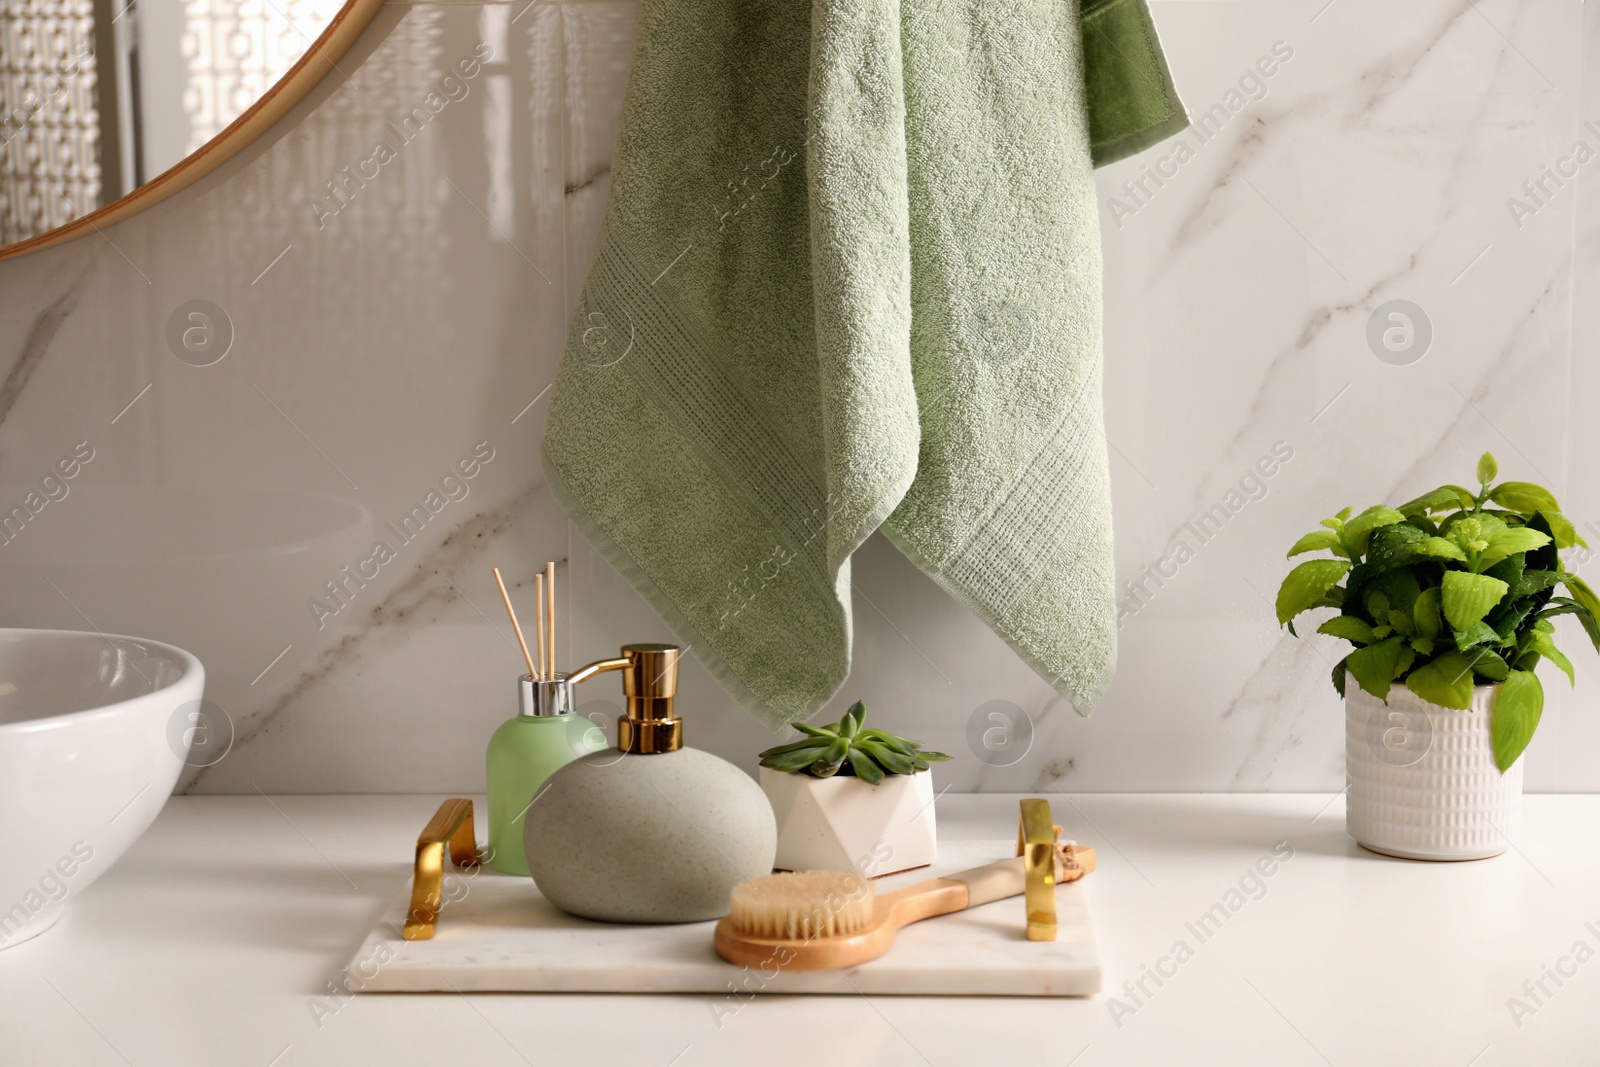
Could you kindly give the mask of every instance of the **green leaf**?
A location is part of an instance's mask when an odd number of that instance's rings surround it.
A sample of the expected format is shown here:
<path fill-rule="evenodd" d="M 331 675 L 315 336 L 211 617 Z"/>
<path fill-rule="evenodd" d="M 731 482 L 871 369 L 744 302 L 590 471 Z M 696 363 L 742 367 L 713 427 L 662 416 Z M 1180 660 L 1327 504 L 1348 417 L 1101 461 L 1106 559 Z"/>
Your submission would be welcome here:
<path fill-rule="evenodd" d="M 1513 600 L 1520 599 L 1552 587 L 1562 580 L 1562 572 L 1538 569 L 1524 570 L 1515 583 L 1511 583 L 1511 596 Z"/>
<path fill-rule="evenodd" d="M 1339 556 L 1345 556 L 1345 551 L 1336 531 L 1329 529 L 1323 529 L 1306 534 L 1300 538 L 1288 552 L 1286 558 L 1290 558 L 1301 553 L 1320 550 L 1328 550 Z"/>
<path fill-rule="evenodd" d="M 1491 453 L 1485 451 L 1478 461 L 1476 471 L 1477 480 L 1481 485 L 1488 486 L 1498 474 L 1497 462 Z"/>
<path fill-rule="evenodd" d="M 1368 545 L 1365 564 L 1369 573 L 1376 575 L 1421 560 L 1447 559 L 1465 563 L 1466 556 L 1454 543 L 1444 538 L 1426 533 L 1408 521 L 1401 524 L 1390 524 L 1373 532 Z"/>
<path fill-rule="evenodd" d="M 1382 505 L 1373 505 L 1347 522 L 1342 532 L 1342 537 L 1346 548 L 1352 558 L 1364 555 L 1367 550 L 1368 542 L 1373 531 L 1381 527 L 1405 522 L 1406 516 L 1399 511 Z"/>
<path fill-rule="evenodd" d="M 1377 575 L 1421 558 L 1418 548 L 1429 536 L 1409 523 L 1390 524 L 1373 531 L 1367 547 L 1365 566 L 1367 573 Z"/>
<path fill-rule="evenodd" d="M 1488 569 L 1514 553 L 1528 552 L 1550 543 L 1552 538 L 1542 532 L 1526 527 L 1504 527 L 1493 532 L 1488 539 L 1488 547 L 1479 557 L 1477 569 L 1481 572 Z"/>
<path fill-rule="evenodd" d="M 831 741 L 838 736 L 837 730 L 830 728 L 817 727 L 806 723 L 793 723 L 794 728 L 800 732 L 810 737 Z"/>
<path fill-rule="evenodd" d="M 839 725 L 841 736 L 853 739 L 859 734 L 865 713 L 864 702 L 858 701 L 849 708 Z"/>
<path fill-rule="evenodd" d="M 1353 511 L 1353 506 L 1346 506 L 1334 516 L 1335 521 L 1342 523 L 1348 520 Z"/>
<path fill-rule="evenodd" d="M 1549 633 L 1536 629 L 1530 632 L 1529 647 L 1551 661 L 1569 677 L 1569 685 L 1575 687 L 1575 673 L 1571 661 L 1555 646 Z"/>
<path fill-rule="evenodd" d="M 1467 556 L 1454 543 L 1444 538 L 1436 536 L 1427 537 L 1414 547 L 1418 555 L 1436 559 L 1448 559 L 1460 562 L 1465 562 Z"/>
<path fill-rule="evenodd" d="M 1587 544 L 1579 534 L 1571 520 L 1560 512 L 1540 509 L 1539 513 L 1549 527 L 1557 549 L 1564 549 L 1576 546 L 1587 548 Z"/>
<path fill-rule="evenodd" d="M 1413 670 L 1405 680 L 1407 687 L 1421 698 L 1444 707 L 1459 709 L 1469 709 L 1474 685 L 1473 666 L 1469 658 L 1459 652 L 1447 651 L 1433 660 Z"/>
<path fill-rule="evenodd" d="M 1408 637 L 1414 634 L 1414 626 L 1411 612 L 1391 609 L 1388 615 L 1389 624 L 1393 631 Z"/>
<path fill-rule="evenodd" d="M 1441 536 L 1445 536 L 1466 552 L 1470 560 L 1476 559 L 1477 554 L 1487 550 L 1489 537 L 1505 525 L 1501 520 L 1492 515 L 1484 513 L 1457 513 L 1449 518 L 1441 527 Z M 1481 566 L 1474 570 L 1483 570 Z"/>
<path fill-rule="evenodd" d="M 1464 631 L 1456 631 L 1453 636 L 1457 649 L 1464 653 L 1477 646 L 1498 643 L 1501 639 L 1499 634 L 1485 622 L 1479 621 Z"/>
<path fill-rule="evenodd" d="M 1371 625 L 1357 617 L 1340 615 L 1329 619 L 1320 626 L 1317 632 L 1344 639 L 1359 645 L 1371 644 L 1374 640 Z"/>
<path fill-rule="evenodd" d="M 796 741 L 771 747 L 759 753 L 758 758 L 763 759 L 784 755 L 814 747 L 819 748 L 826 748 L 826 743 L 810 737 L 806 737 Z"/>
<path fill-rule="evenodd" d="M 1386 699 L 1397 668 L 1404 645 L 1403 638 L 1393 637 L 1378 643 L 1354 650 L 1345 660 L 1345 665 L 1358 682 L 1362 689 L 1380 699 Z"/>
<path fill-rule="evenodd" d="M 852 752 L 863 751 L 889 772 L 901 775 L 912 775 L 916 770 L 913 759 L 906 755 L 897 752 L 878 742 L 861 739 L 853 747 Z"/>
<path fill-rule="evenodd" d="M 1533 515 L 1526 524 L 1529 528 L 1543 532 L 1552 537 L 1551 543 L 1543 548 L 1526 554 L 1526 567 L 1530 569 L 1562 570 L 1559 551 L 1554 542 L 1554 531 L 1543 511 Z"/>
<path fill-rule="evenodd" d="M 1497 765 L 1503 774 L 1516 762 L 1532 738 L 1541 716 L 1544 699 L 1542 685 L 1532 671 L 1512 671 L 1503 684 L 1492 713 L 1492 738 Z"/>
<path fill-rule="evenodd" d="M 1395 667 L 1392 673 L 1392 680 L 1398 680 L 1404 677 L 1410 670 L 1416 659 L 1416 653 L 1407 643 L 1402 645 Z"/>
<path fill-rule="evenodd" d="M 1486 648 L 1479 648 L 1472 652 L 1469 658 L 1476 674 L 1492 682 L 1504 681 L 1510 669 L 1505 660 L 1497 653 Z"/>
<path fill-rule="evenodd" d="M 860 737 L 881 743 L 907 756 L 913 756 L 920 742 L 910 740 L 877 728 L 871 728 L 861 731 Z"/>
<path fill-rule="evenodd" d="M 1591 613 L 1571 598 L 1563 597 L 1552 597 L 1547 605 L 1540 610 L 1536 618 L 1541 621 L 1558 616 L 1569 614 L 1578 619 L 1600 652 L 1600 629 Z"/>
<path fill-rule="evenodd" d="M 1339 581 L 1351 567 L 1347 561 L 1335 559 L 1320 559 L 1302 562 L 1287 575 L 1279 589 L 1276 602 L 1276 615 L 1280 625 L 1288 622 L 1297 615 L 1310 608 L 1333 586 Z"/>
<path fill-rule="evenodd" d="M 1553 495 L 1548 489 L 1534 483 L 1518 481 L 1507 481 L 1496 486 L 1490 491 L 1489 499 L 1507 509 L 1530 516 L 1536 512 L 1560 512 L 1560 507 Z"/>
<path fill-rule="evenodd" d="M 849 752 L 851 766 L 857 778 L 874 785 L 882 782 L 885 777 L 885 773 L 870 755 L 866 753 L 860 748 L 852 747 Z"/>
<path fill-rule="evenodd" d="M 1526 554 L 1514 554 L 1500 561 L 1493 566 L 1482 571 L 1491 577 L 1496 578 L 1506 583 L 1510 589 L 1515 590 L 1526 568 Z"/>
<path fill-rule="evenodd" d="M 784 772 L 797 772 L 808 767 L 819 759 L 825 751 L 824 747 L 819 746 L 780 755 L 765 757 L 760 760 L 760 765 Z"/>
<path fill-rule="evenodd" d="M 1571 596 L 1573 602 L 1583 610 L 1575 612 L 1596 648 L 1600 652 L 1600 600 L 1589 586 L 1579 577 L 1573 575 L 1563 578 L 1563 582 Z"/>
<path fill-rule="evenodd" d="M 1575 601 L 1593 615 L 1600 616 L 1600 600 L 1584 580 L 1575 575 L 1566 575 L 1562 580 Z"/>
<path fill-rule="evenodd" d="M 1416 634 L 1422 638 L 1431 640 L 1439 635 L 1441 628 L 1439 589 L 1435 587 L 1430 587 L 1419 594 L 1413 606 L 1413 621 Z"/>
<path fill-rule="evenodd" d="M 1435 650 L 1434 640 L 1430 638 L 1416 637 L 1409 642 L 1411 648 L 1421 655 L 1426 656 L 1432 655 Z"/>
<path fill-rule="evenodd" d="M 1399 510 L 1408 516 L 1432 513 L 1452 507 L 1457 508 L 1472 508 L 1475 504 L 1475 497 L 1461 486 L 1446 485 L 1424 494 L 1400 506 Z"/>
<path fill-rule="evenodd" d="M 798 771 L 821 759 L 827 749 L 827 745 L 819 744 L 818 745 L 771 757 L 762 761 L 766 765 L 785 771 Z"/>
<path fill-rule="evenodd" d="M 1399 568 L 1379 576 L 1368 584 L 1368 589 L 1380 592 L 1386 600 L 1383 610 L 1384 614 L 1373 618 L 1387 619 L 1389 610 L 1398 610 L 1409 614 L 1413 611 L 1415 603 L 1421 592 L 1420 582 L 1410 568 Z"/>
<path fill-rule="evenodd" d="M 1406 524 L 1421 531 L 1429 536 L 1437 536 L 1439 531 L 1438 526 L 1429 516 L 1422 514 L 1408 514 Z"/>
<path fill-rule="evenodd" d="M 847 757 L 849 750 L 849 740 L 841 737 L 834 740 L 810 767 L 810 773 L 817 777 L 830 777 L 834 775 Z"/>
<path fill-rule="evenodd" d="M 1443 613 L 1453 630 L 1460 631 L 1467 630 L 1484 617 L 1507 592 L 1507 583 L 1489 576 L 1458 571 L 1447 571 L 1443 576 L 1441 602 Z"/>
<path fill-rule="evenodd" d="M 1332 681 L 1335 688 L 1341 698 L 1345 697 L 1347 672 L 1347 658 L 1334 665 L 1332 672 Z"/>
<path fill-rule="evenodd" d="M 1537 606 L 1533 599 L 1524 599 L 1519 601 L 1512 601 L 1494 611 L 1488 620 L 1499 635 L 1503 643 L 1513 640 L 1517 631 L 1525 619 Z"/>

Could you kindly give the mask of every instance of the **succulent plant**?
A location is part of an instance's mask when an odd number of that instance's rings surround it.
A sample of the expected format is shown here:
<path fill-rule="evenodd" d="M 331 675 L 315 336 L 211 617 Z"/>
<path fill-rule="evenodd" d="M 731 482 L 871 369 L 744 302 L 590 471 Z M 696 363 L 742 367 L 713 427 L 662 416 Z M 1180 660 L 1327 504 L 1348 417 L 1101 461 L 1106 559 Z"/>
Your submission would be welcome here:
<path fill-rule="evenodd" d="M 794 727 L 804 735 L 800 740 L 770 748 L 760 753 L 760 765 L 781 771 L 824 778 L 838 774 L 853 775 L 870 784 L 877 784 L 889 775 L 910 775 L 927 769 L 930 763 L 951 759 L 946 754 L 924 750 L 921 743 L 884 730 L 863 728 L 865 712 L 864 702 L 857 701 L 838 723 L 821 727 L 798 722 Z"/>

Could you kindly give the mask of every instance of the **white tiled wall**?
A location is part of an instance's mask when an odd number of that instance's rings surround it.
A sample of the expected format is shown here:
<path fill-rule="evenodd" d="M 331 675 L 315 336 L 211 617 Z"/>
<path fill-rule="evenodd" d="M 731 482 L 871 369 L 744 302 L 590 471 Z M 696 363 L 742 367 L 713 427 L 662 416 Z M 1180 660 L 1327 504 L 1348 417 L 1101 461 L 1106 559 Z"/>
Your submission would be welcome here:
<path fill-rule="evenodd" d="M 266 139 L 195 188 L 103 234 L 0 265 L 0 502 L 9 505 L 60 455 L 87 439 L 96 455 L 70 489 L 0 551 L 0 624 L 129 632 L 184 644 L 207 663 L 209 695 L 237 726 L 233 751 L 187 783 L 195 791 L 462 791 L 482 789 L 482 744 L 510 711 L 518 663 L 488 570 L 501 565 L 529 607 L 535 565 L 559 559 L 565 606 L 561 659 L 574 665 L 668 633 L 639 598 L 574 535 L 540 479 L 537 457 L 548 386 L 600 221 L 632 36 L 633 3 L 391 3 L 331 79 Z M 1507 201 L 1583 140 L 1600 152 L 1600 101 L 1584 63 L 1596 23 L 1577 0 L 1157 0 L 1154 7 L 1181 92 L 1213 124 L 1100 173 L 1106 269 L 1106 401 L 1115 490 L 1119 575 L 1125 580 L 1120 676 L 1097 714 L 1081 721 L 992 635 L 879 539 L 859 554 L 856 669 L 838 705 L 864 697 L 878 719 L 959 757 L 939 771 L 958 790 L 1336 790 L 1342 787 L 1342 710 L 1326 679 L 1337 645 L 1279 633 L 1270 606 L 1289 542 L 1326 514 L 1465 478 L 1478 452 L 1492 448 L 1507 473 L 1553 483 L 1600 548 L 1600 478 L 1593 471 L 1599 333 L 1583 296 L 1600 284 L 1595 184 L 1587 167 L 1517 219 Z M 1565 641 L 1581 672 L 1575 695 L 1547 679 L 1550 704 L 1528 758 L 1531 789 L 1600 789 L 1600 661 L 1574 631 Z M 745 762 L 772 738 L 693 666 L 682 696 L 692 743 Z M 192 299 L 220 305 L 233 325 L 228 356 L 203 369 L 179 361 L 166 340 L 169 318 Z M 1435 335 L 1427 355 L 1407 367 L 1380 362 L 1365 338 L 1374 309 L 1399 298 L 1423 308 Z M 407 544 L 384 532 L 481 441 L 494 459 Z M 383 537 L 396 555 L 335 614 L 318 619 L 307 604 Z M 456 99 L 407 141 L 393 125 L 475 52 L 490 56 Z M 997 712 L 1028 725 L 1032 745 L 1009 766 L 978 742 Z M 337 205 L 327 191 L 382 142 L 394 157 Z M 594 682 L 587 711 L 616 712 L 615 683 Z M 1203 539 L 1190 524 L 1218 504 L 1228 518 Z"/>

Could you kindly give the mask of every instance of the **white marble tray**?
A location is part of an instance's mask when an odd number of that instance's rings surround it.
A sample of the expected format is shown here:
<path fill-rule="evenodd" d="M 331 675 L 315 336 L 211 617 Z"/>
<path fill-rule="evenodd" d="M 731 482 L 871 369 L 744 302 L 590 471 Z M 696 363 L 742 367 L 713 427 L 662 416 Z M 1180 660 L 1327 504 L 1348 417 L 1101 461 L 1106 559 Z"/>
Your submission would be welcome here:
<path fill-rule="evenodd" d="M 1059 938 L 1053 942 L 1027 942 L 1024 937 L 1024 906 L 1021 896 L 903 928 L 888 955 L 849 970 L 768 975 L 727 964 L 712 951 L 713 922 L 668 926 L 631 926 L 592 922 L 565 915 L 542 898 L 531 881 L 484 869 L 478 874 L 451 870 L 435 938 L 411 943 L 398 936 L 409 901 L 409 888 L 368 936 L 349 964 L 350 988 L 364 992 L 552 992 L 705 993 L 725 995 L 733 1007 L 753 993 L 1081 996 L 1100 991 L 1101 967 L 1091 930 L 1086 893 L 1095 876 L 1057 888 Z M 930 867 L 876 880 L 880 892 L 1000 859 L 1013 853 L 1014 842 L 940 841 L 940 860 Z"/>

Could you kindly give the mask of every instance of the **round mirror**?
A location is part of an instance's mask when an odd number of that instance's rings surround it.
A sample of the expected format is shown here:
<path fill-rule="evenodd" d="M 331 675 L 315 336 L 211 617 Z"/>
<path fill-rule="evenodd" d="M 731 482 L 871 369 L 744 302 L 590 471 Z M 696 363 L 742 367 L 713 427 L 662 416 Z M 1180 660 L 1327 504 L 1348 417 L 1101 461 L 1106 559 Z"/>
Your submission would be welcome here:
<path fill-rule="evenodd" d="M 219 166 L 281 117 L 335 65 L 384 0 L 0 0 L 0 259 L 61 242 L 115 222 L 178 191 Z"/>

